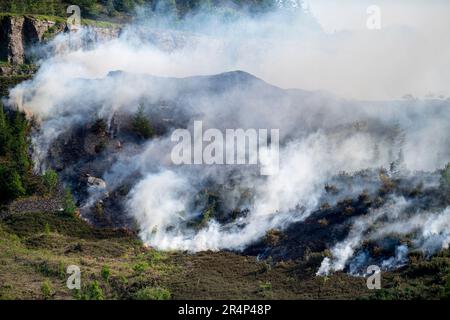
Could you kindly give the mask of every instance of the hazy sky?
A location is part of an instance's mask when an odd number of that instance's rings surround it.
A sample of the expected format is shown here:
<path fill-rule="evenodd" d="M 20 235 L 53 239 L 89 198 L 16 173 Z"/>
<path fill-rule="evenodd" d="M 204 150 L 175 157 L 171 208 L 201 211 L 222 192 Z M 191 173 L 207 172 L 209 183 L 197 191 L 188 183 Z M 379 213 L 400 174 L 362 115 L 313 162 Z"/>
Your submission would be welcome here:
<path fill-rule="evenodd" d="M 450 33 L 450 1 L 445 0 L 307 0 L 310 10 L 324 30 L 329 36 L 293 46 L 285 51 L 279 50 L 278 56 L 282 57 L 276 65 L 278 70 L 257 70 L 256 72 L 282 87 L 297 87 L 313 90 L 320 89 L 330 91 L 342 96 L 366 99 L 392 99 L 399 98 L 406 94 L 422 97 L 429 94 L 450 96 L 450 42 L 448 41 Z M 381 16 L 381 30 L 371 30 L 367 29 L 367 21 L 370 16 L 366 10 L 373 5 L 379 6 Z"/>
<path fill-rule="evenodd" d="M 376 5 L 380 7 L 382 16 L 382 26 L 386 27 L 404 25 L 421 29 L 437 28 L 449 30 L 450 22 L 450 1 L 446 0 L 341 0 L 337 1 L 333 0 L 308 0 L 307 3 L 314 15 L 325 30 L 330 32 L 335 31 L 358 29 L 365 29 L 366 25 L 367 15 L 366 11 L 369 6 Z"/>

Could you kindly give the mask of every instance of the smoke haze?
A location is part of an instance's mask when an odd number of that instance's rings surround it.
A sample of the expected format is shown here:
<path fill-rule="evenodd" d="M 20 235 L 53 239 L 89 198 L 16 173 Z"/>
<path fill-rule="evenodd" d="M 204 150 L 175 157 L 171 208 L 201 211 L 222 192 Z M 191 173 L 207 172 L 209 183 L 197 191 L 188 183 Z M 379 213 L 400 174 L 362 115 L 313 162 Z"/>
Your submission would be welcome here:
<path fill-rule="evenodd" d="M 449 44 L 442 36 L 450 31 L 448 23 L 437 20 L 430 11 L 424 10 L 420 20 L 411 25 L 393 5 L 384 1 L 380 8 L 387 14 L 387 25 L 377 32 L 352 25 L 339 26 L 333 33 L 325 22 L 327 15 L 320 6 L 327 6 L 326 2 L 310 8 L 319 21 L 303 10 L 280 10 L 255 17 L 242 16 L 228 22 L 221 17 L 199 14 L 190 18 L 177 30 L 169 29 L 165 20 L 142 24 L 140 20 L 124 29 L 118 38 L 100 40 L 87 47 L 82 42 L 90 31 L 60 35 L 44 49 L 47 53 L 35 78 L 12 89 L 8 103 L 40 119 L 41 127 L 33 137 L 35 163 L 38 170 L 45 170 L 49 164 L 48 153 L 53 143 L 71 129 L 99 118 L 106 119 L 110 128 L 117 118 L 134 115 L 141 103 L 150 111 L 170 100 L 174 115 L 183 119 L 182 126 L 191 129 L 194 120 L 201 120 L 210 128 L 250 128 L 281 129 L 280 173 L 267 177 L 259 177 L 257 168 L 226 166 L 173 166 L 170 160 L 171 147 L 170 132 L 177 128 L 174 124 L 167 133 L 143 144 L 125 145 L 122 152 L 114 158 L 102 177 L 112 191 L 132 178 L 132 186 L 125 202 L 126 213 L 137 221 L 143 242 L 161 249 L 180 249 L 192 251 L 230 249 L 241 250 L 264 235 L 270 228 L 281 228 L 304 219 L 321 204 L 324 185 L 338 173 L 385 167 L 396 161 L 406 177 L 417 171 L 433 171 L 443 168 L 450 158 L 450 116 L 448 86 L 450 81 Z M 356 221 L 347 239 L 332 249 L 333 256 L 322 264 L 319 274 L 343 269 L 358 248 L 369 225 L 386 216 L 393 221 L 371 236 L 375 238 L 393 232 L 421 231 L 414 245 L 426 251 L 448 246 L 449 209 L 445 209 L 436 221 L 430 221 L 427 212 L 410 219 L 403 216 L 404 201 L 398 198 L 391 207 L 382 208 L 369 217 Z M 248 214 L 223 222 L 213 218 L 200 229 L 190 228 L 187 222 L 203 214 L 194 197 L 210 185 L 219 186 L 224 211 L 249 210 Z M 340 19 L 347 21 L 347 15 L 361 14 L 359 21 L 365 25 L 366 11 L 355 9 L 353 1 Z M 445 96 L 426 99 L 398 99 L 406 94 L 422 97 L 430 92 Z M 416 12 L 425 5 L 415 1 L 411 10 Z M 345 196 L 357 196 L 362 188 L 356 189 Z M 449 9 L 447 2 L 439 2 L 439 8 Z M 405 248 L 399 248 L 399 262 Z M 85 204 L 88 208 L 93 202 L 88 200 Z"/>

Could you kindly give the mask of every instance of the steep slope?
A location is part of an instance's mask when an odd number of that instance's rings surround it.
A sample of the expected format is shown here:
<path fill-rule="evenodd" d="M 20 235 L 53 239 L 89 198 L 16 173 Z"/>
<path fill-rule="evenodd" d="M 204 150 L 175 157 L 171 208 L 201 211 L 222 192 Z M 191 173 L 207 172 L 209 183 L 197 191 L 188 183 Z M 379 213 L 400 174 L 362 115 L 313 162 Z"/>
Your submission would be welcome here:
<path fill-rule="evenodd" d="M 47 40 L 61 32 L 67 30 L 65 19 L 54 17 L 54 21 L 49 17 L 36 16 L 30 15 L 24 15 L 0 14 L 0 61 L 6 62 L 10 66 L 2 66 L 1 75 L 7 75 L 14 71 L 14 66 L 28 64 L 34 62 L 33 55 L 33 51 Z M 92 26 L 92 32 L 98 36 L 104 38 L 110 38 L 117 37 L 119 33 L 119 28 L 105 28 Z"/>

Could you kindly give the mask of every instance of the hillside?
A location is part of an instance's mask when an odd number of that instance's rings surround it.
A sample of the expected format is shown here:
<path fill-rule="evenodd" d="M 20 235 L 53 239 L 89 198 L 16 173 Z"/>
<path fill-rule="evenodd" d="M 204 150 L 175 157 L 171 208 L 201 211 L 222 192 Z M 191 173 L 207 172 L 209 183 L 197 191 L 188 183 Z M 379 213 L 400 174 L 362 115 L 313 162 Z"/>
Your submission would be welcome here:
<path fill-rule="evenodd" d="M 450 98 L 440 95 L 418 98 L 366 100 L 345 98 L 322 90 L 290 89 L 275 84 L 280 78 L 318 78 L 306 72 L 307 65 L 293 63 L 295 48 L 303 48 L 309 37 L 332 38 L 308 27 L 301 34 L 295 27 L 304 26 L 305 11 L 294 6 L 281 11 L 284 1 L 260 1 L 178 0 L 157 2 L 140 0 L 71 1 L 82 8 L 82 29 L 70 31 L 66 23 L 66 1 L 0 1 L 0 300 L 53 300 L 284 299 L 405 300 L 450 298 L 450 136 Z M 78 266 L 81 271 L 81 289 L 67 288 L 68 266 Z M 366 282 L 373 266 L 381 271 L 381 289 L 369 289 Z M 299 24 L 289 23 L 298 14 Z"/>
<path fill-rule="evenodd" d="M 227 252 L 204 252 L 193 255 L 181 252 L 160 252 L 144 247 L 136 237 L 121 230 L 94 229 L 81 220 L 62 216 L 58 213 L 24 214 L 3 217 L 0 223 L 0 299 L 193 299 L 380 299 L 438 299 L 449 295 L 450 278 L 446 270 L 450 265 L 450 256 L 448 252 L 429 260 L 417 256 L 407 268 L 384 274 L 382 279 L 384 290 L 376 292 L 367 290 L 364 278 L 354 277 L 341 272 L 325 279 L 314 277 L 315 270 L 321 260 L 321 255 L 311 254 L 300 260 L 283 262 L 257 261 L 256 257 Z M 66 287 L 67 277 L 66 268 L 72 264 L 80 266 L 82 271 L 82 291 L 70 290 Z"/>
<path fill-rule="evenodd" d="M 325 187 L 329 199 L 304 221 L 292 224 L 287 229 L 269 229 L 265 236 L 243 251 L 205 251 L 190 253 L 178 250 L 160 251 L 144 245 L 139 238 L 134 223 L 125 217 L 123 202 L 124 196 L 137 176 L 132 174 L 121 184 L 107 179 L 108 196 L 98 199 L 93 206 L 80 212 L 93 224 L 88 224 L 78 217 L 79 211 L 68 211 L 61 184 L 49 191 L 44 179 L 42 188 L 45 196 L 23 196 L 4 207 L 1 215 L 1 252 L 0 279 L 3 284 L 0 290 L 0 297 L 10 299 L 24 298 L 41 299 L 265 299 L 439 299 L 447 297 L 449 284 L 450 251 L 444 250 L 430 258 L 417 251 L 409 254 L 407 263 L 399 268 L 383 271 L 383 290 L 375 292 L 367 289 L 364 278 L 343 272 L 334 273 L 326 277 L 317 277 L 316 273 L 325 257 L 330 257 L 330 247 L 346 238 L 354 218 L 372 216 L 371 211 L 383 206 L 393 196 L 402 196 L 419 206 L 442 208 L 448 204 L 448 187 L 444 179 L 441 187 L 424 187 L 428 180 L 435 180 L 449 173 L 417 174 L 411 178 L 398 176 L 390 172 L 381 170 L 334 177 Z M 146 80 L 151 87 L 171 88 L 171 96 L 165 95 L 165 103 L 171 108 L 163 113 L 152 111 L 145 116 L 151 119 L 157 135 L 162 135 L 174 124 L 160 119 L 177 117 L 181 127 L 190 114 L 182 109 L 186 102 L 180 96 L 188 97 L 190 103 L 196 105 L 195 100 L 213 95 L 217 105 L 226 108 L 255 100 L 262 112 L 271 99 L 286 99 L 292 91 L 284 91 L 244 72 L 233 72 L 207 77 L 196 77 L 180 79 L 139 76 L 116 72 L 101 81 L 102 85 Z M 120 152 L 117 148 L 118 142 L 126 150 L 140 149 L 142 141 L 135 128 L 126 124 L 128 115 L 119 113 L 114 120 L 121 123 L 121 130 L 112 135 L 108 133 L 106 124 L 99 120 L 73 128 L 54 143 L 49 153 L 51 166 L 58 172 L 59 180 L 72 188 L 81 207 L 90 197 L 91 184 L 85 175 L 103 177 L 108 170 L 110 155 Z M 194 229 L 205 227 L 209 220 L 215 219 L 225 225 L 246 212 L 228 212 L 225 205 L 217 205 L 224 190 L 219 184 L 200 191 L 198 196 L 208 199 L 200 217 L 193 218 Z M 399 243 L 412 243 L 408 236 L 393 236 L 389 242 L 368 241 L 364 245 L 379 264 L 389 258 Z M 67 290 L 65 270 L 71 263 L 82 267 L 82 292 Z M 354 131 L 374 130 L 378 124 L 366 124 L 367 127 L 337 128 L 333 135 L 344 136 Z M 327 106 L 314 93 L 296 91 L 291 99 L 309 100 Z M 82 81 L 85 94 L 92 88 L 97 88 L 99 80 Z M 245 90 L 245 97 L 228 98 L 233 90 Z M 380 189 L 351 193 L 351 189 L 362 190 L 375 185 Z M 348 194 L 341 202 L 333 200 L 339 193 Z M 100 150 L 96 146 L 99 142 L 104 146 Z M 290 119 L 298 123 L 302 119 Z M 266 96 L 259 96 L 262 90 Z M 90 101 L 94 107 L 97 102 Z"/>

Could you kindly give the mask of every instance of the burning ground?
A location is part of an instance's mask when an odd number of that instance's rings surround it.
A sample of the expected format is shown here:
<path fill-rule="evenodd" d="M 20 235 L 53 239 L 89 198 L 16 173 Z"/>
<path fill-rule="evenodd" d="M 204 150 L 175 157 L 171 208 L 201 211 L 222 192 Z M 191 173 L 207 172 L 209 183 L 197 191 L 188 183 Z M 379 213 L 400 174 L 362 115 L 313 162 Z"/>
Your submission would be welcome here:
<path fill-rule="evenodd" d="M 326 92 L 279 88 L 245 71 L 234 71 L 205 76 L 218 68 L 255 67 L 244 58 L 250 49 L 238 39 L 231 42 L 227 37 L 236 26 L 232 22 L 224 38 L 217 35 L 172 31 L 155 38 L 155 26 L 132 25 L 123 29 L 118 37 L 84 47 L 82 39 L 91 31 L 83 30 L 78 34 L 61 34 L 43 49 L 46 53 L 34 78 L 15 87 L 5 102 L 12 109 L 17 108 L 27 114 L 32 124 L 32 155 L 36 173 L 56 170 L 60 183 L 49 196 L 15 201 L 2 213 L 3 261 L 13 260 L 26 272 L 56 279 L 55 297 L 67 297 L 67 292 L 57 280 L 64 266 L 70 263 L 86 266 L 86 286 L 77 298 L 93 298 L 99 284 L 107 298 L 169 297 L 178 298 L 437 298 L 448 296 L 448 266 L 450 183 L 449 99 L 441 98 L 370 101 L 341 98 Z M 173 165 L 169 156 L 174 145 L 170 138 L 173 131 L 180 128 L 192 129 L 193 121 L 202 120 L 206 128 L 280 129 L 280 171 L 274 176 L 261 176 L 256 165 Z M 375 264 L 383 268 L 383 289 L 375 294 L 366 289 L 364 277 L 367 266 Z M 236 25 L 261 26 L 254 36 L 258 49 L 270 46 L 285 29 L 272 31 L 263 42 L 260 37 L 267 22 L 240 20 Z M 64 216 L 66 201 L 62 186 L 70 188 L 79 209 L 79 218 Z M 39 295 L 37 287 L 30 287 L 28 293 L 15 290 L 16 281 L 6 276 L 2 296 Z M 208 54 L 218 58 L 211 66 L 194 68 L 189 64 L 203 60 Z M 316 32 L 308 25 L 303 41 Z M 292 44 L 293 39 L 284 37 L 281 45 Z M 280 16 L 266 18 L 277 22 Z M 8 262 L 3 267 L 7 276 Z"/>
<path fill-rule="evenodd" d="M 34 141 L 36 146 L 48 146 L 45 157 L 36 161 L 42 168 L 56 169 L 62 181 L 74 191 L 82 216 L 94 226 L 105 228 L 126 228 L 138 234 L 144 243 L 161 250 L 187 250 L 191 253 L 173 255 L 175 266 L 192 263 L 203 270 L 209 259 L 230 259 L 239 265 L 240 256 L 257 275 L 254 279 L 257 283 L 281 286 L 279 296 L 271 290 L 259 289 L 241 297 L 259 297 L 311 298 L 339 297 L 322 291 L 299 295 L 304 286 L 316 286 L 322 275 L 338 272 L 337 278 L 346 279 L 341 298 L 350 298 L 353 291 L 345 285 L 365 282 L 358 277 L 364 275 L 367 266 L 377 264 L 390 275 L 409 275 L 411 263 L 431 263 L 435 258 L 445 261 L 448 248 L 448 167 L 431 171 L 410 171 L 404 150 L 410 135 L 417 133 L 402 129 L 397 112 L 392 118 L 376 119 L 361 111 L 372 103 L 346 101 L 336 98 L 323 98 L 319 93 L 299 91 L 284 91 L 243 72 L 232 72 L 215 76 L 178 79 L 137 76 L 124 73 L 112 73 L 102 80 L 82 80 L 84 88 L 95 87 L 99 81 L 108 87 L 125 82 L 151 83 L 148 88 L 171 88 L 161 96 L 139 97 L 133 112 L 120 110 L 108 119 L 97 116 L 85 117 L 77 124 L 67 127 L 50 142 L 45 141 L 45 132 L 75 116 L 66 110 L 56 123 L 43 121 L 36 129 Z M 282 137 L 281 175 L 287 162 L 289 179 L 259 176 L 257 168 L 225 166 L 185 166 L 181 168 L 168 164 L 167 157 L 171 145 L 167 138 L 175 128 L 189 127 L 192 117 L 207 119 L 195 106 L 209 98 L 223 110 L 223 121 L 228 120 L 229 112 L 234 115 L 233 105 L 257 104 L 262 115 L 269 99 L 260 95 L 260 91 L 281 102 L 279 108 L 290 108 L 295 102 L 299 106 L 317 104 L 317 115 L 310 113 L 308 118 L 290 116 L 292 123 L 302 124 L 306 133 L 289 132 Z M 424 112 L 446 117 L 445 101 L 379 103 L 379 107 L 388 109 L 391 104 L 404 111 L 401 116 L 408 116 L 407 106 L 416 112 Z M 355 118 L 341 124 L 327 123 L 326 112 L 337 105 L 352 110 L 356 104 L 365 121 L 353 110 Z M 267 192 L 275 193 L 284 210 L 260 214 L 269 206 Z M 148 137 L 136 124 L 140 117 L 148 118 L 151 129 Z M 364 151 L 356 157 L 346 154 L 339 163 L 339 155 L 349 147 Z M 324 168 L 327 172 L 294 171 L 305 164 L 313 168 Z M 177 281 L 188 281 L 181 273 L 170 285 L 182 290 Z M 447 261 L 443 264 L 434 276 L 444 276 Z M 223 251 L 230 253 L 192 253 L 206 250 Z M 225 297 L 220 294 L 208 291 L 206 297 Z M 277 277 L 288 277 L 294 284 L 287 284 Z M 323 164 L 334 155 L 334 166 Z M 195 290 L 190 293 L 182 291 L 184 296 L 194 297 Z M 92 108 L 103 103 L 93 101 Z M 298 276 L 303 285 L 295 283 Z M 361 289 L 368 298 L 371 294 Z M 287 128 L 291 124 L 283 119 Z M 333 285 L 329 290 L 338 290 Z"/>

